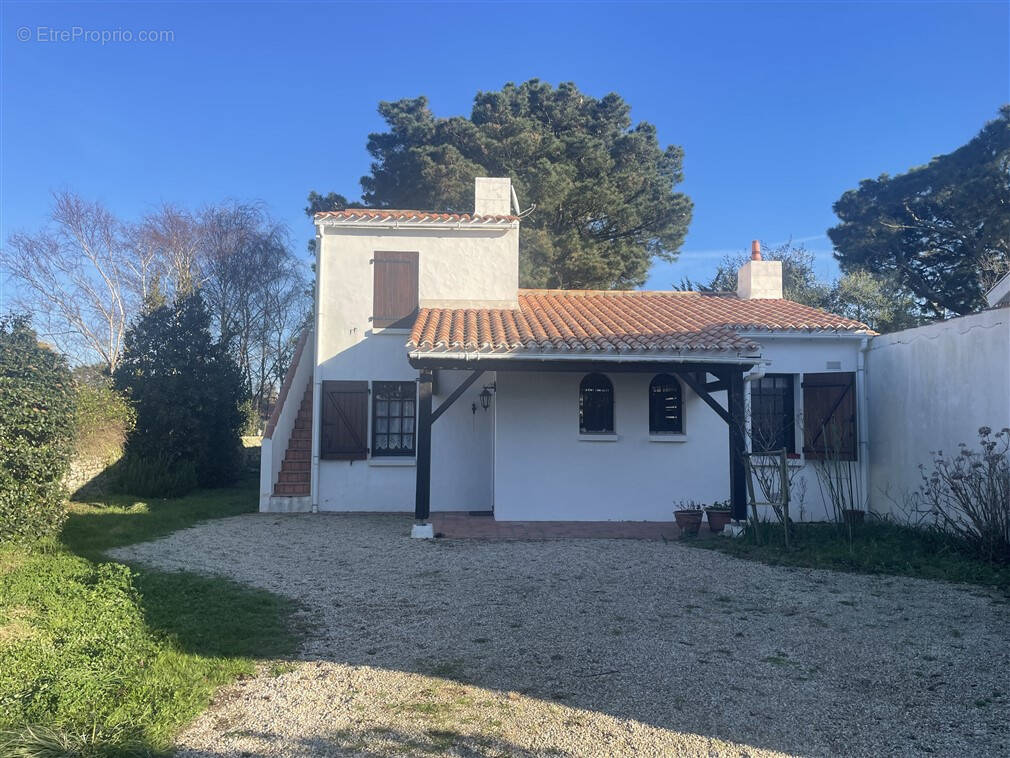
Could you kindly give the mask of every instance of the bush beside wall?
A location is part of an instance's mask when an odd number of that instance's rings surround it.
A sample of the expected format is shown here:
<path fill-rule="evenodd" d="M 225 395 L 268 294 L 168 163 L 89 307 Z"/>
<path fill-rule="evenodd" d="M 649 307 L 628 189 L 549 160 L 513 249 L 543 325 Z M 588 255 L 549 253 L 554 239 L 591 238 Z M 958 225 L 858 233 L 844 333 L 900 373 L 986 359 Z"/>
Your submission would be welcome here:
<path fill-rule="evenodd" d="M 65 517 L 65 491 L 63 482 L 74 447 L 75 390 L 66 359 L 40 343 L 25 317 L 10 317 L 0 321 L 0 542 L 28 542 L 57 533 Z"/>

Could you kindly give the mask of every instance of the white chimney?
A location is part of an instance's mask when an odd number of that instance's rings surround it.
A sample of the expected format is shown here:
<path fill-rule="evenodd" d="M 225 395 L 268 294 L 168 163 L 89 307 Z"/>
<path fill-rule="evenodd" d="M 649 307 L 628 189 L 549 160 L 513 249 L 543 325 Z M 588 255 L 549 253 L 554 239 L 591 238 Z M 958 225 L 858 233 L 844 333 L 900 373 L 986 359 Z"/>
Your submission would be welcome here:
<path fill-rule="evenodd" d="M 763 261 L 761 255 L 760 244 L 759 240 L 753 240 L 751 250 L 751 259 L 738 271 L 737 296 L 742 299 L 779 299 L 783 298 L 782 285 L 782 261 Z"/>
<path fill-rule="evenodd" d="M 510 178 L 499 178 L 475 177 L 475 207 L 474 214 L 479 215 L 511 215 L 512 194 Z"/>

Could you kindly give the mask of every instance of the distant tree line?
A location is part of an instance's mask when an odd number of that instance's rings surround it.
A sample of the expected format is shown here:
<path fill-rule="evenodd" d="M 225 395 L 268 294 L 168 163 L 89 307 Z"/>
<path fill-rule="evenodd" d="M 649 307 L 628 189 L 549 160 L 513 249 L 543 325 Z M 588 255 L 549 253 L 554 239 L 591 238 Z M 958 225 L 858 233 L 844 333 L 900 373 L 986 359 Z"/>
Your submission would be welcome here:
<path fill-rule="evenodd" d="M 304 268 L 290 249 L 286 231 L 257 204 L 223 203 L 192 211 L 166 204 L 135 222 L 124 222 L 98 202 L 91 202 L 72 192 L 55 193 L 49 225 L 34 233 L 12 233 L 0 254 L 0 262 L 17 285 L 15 307 L 30 314 L 41 336 L 51 342 L 79 364 L 98 363 L 109 376 L 115 373 L 122 359 L 127 330 L 145 312 L 198 292 L 209 314 L 211 332 L 237 364 L 249 399 L 257 410 L 265 409 L 283 378 L 300 328 L 306 323 L 311 308 Z"/>

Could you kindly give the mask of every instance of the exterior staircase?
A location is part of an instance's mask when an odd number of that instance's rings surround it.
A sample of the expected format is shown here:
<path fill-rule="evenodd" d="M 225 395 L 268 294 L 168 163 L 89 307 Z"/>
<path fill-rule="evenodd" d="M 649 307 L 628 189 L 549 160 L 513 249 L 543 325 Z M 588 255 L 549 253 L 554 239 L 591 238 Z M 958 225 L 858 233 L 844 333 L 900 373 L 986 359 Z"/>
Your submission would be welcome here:
<path fill-rule="evenodd" d="M 276 497 L 308 497 L 310 493 L 310 477 L 312 436 L 311 432 L 312 414 L 312 387 L 311 382 L 305 392 L 293 428 L 273 493 Z"/>

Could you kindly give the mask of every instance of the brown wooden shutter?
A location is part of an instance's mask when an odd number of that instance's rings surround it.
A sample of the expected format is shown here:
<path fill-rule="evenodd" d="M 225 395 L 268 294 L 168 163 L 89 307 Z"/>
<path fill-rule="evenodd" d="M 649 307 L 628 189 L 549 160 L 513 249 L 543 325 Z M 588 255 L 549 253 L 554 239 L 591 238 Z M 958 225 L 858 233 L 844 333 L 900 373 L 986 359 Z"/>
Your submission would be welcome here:
<path fill-rule="evenodd" d="M 373 292 L 373 327 L 411 327 L 418 310 L 418 252 L 407 252 L 378 251 L 374 253 Z"/>
<path fill-rule="evenodd" d="M 322 398 L 320 444 L 320 457 L 324 459 L 337 460 L 364 460 L 367 456 L 367 428 L 368 386 L 366 381 L 323 381 L 322 386 Z"/>
<path fill-rule="evenodd" d="M 841 460 L 856 461 L 857 452 L 855 376 L 853 372 L 803 374 L 804 444 L 803 450 L 806 457 L 823 458 L 830 452 Z"/>

